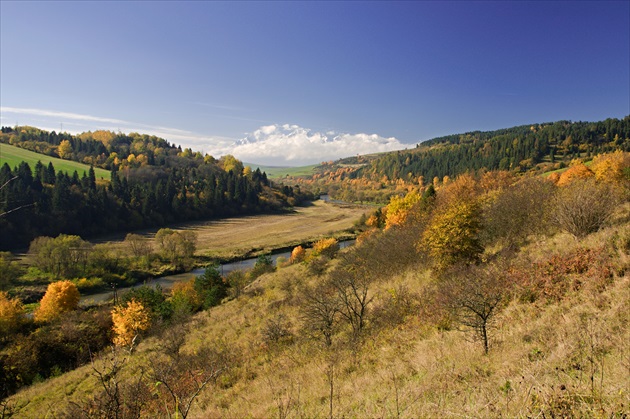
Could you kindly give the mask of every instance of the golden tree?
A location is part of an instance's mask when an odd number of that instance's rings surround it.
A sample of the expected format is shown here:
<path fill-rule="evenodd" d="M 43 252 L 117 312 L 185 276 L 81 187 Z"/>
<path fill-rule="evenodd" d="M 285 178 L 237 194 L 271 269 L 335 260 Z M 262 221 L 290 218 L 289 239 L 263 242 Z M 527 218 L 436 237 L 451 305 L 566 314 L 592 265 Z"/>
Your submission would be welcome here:
<path fill-rule="evenodd" d="M 0 292 L 0 335 L 5 336 L 18 329 L 24 318 L 24 308 L 21 302 L 18 298 L 11 299 L 7 292 Z"/>
<path fill-rule="evenodd" d="M 112 312 L 113 329 L 115 336 L 113 339 L 114 344 L 121 346 L 125 346 L 130 345 L 138 334 L 148 329 L 150 325 L 150 313 L 141 302 L 132 299 L 126 306 L 117 306 Z"/>
<path fill-rule="evenodd" d="M 75 284 L 68 280 L 52 282 L 48 287 L 46 292 L 40 303 L 39 308 L 35 311 L 34 316 L 35 320 L 41 322 L 49 321 L 57 317 L 63 313 L 77 309 L 80 298 L 80 294 Z"/>
<path fill-rule="evenodd" d="M 425 247 L 433 259 L 437 268 L 442 269 L 459 262 L 476 262 L 483 250 L 479 237 L 481 230 L 481 213 L 478 203 L 465 201 L 455 203 L 438 212 L 433 218 L 418 244 L 422 251 Z"/>
<path fill-rule="evenodd" d="M 618 182 L 624 181 L 625 177 L 624 171 L 630 166 L 630 153 L 619 150 L 613 153 L 603 155 L 599 155 L 594 158 L 591 167 L 597 181 Z"/>
<path fill-rule="evenodd" d="M 388 229 L 394 226 L 399 226 L 403 224 L 407 218 L 412 208 L 420 201 L 421 197 L 419 193 L 415 190 L 402 197 L 396 196 L 392 197 L 387 207 L 386 218 L 386 224 L 385 228 Z"/>
<path fill-rule="evenodd" d="M 299 263 L 303 261 L 305 257 L 305 250 L 302 246 L 298 246 L 293 249 L 293 250 L 291 254 L 290 261 L 292 263 Z"/>
<path fill-rule="evenodd" d="M 60 158 L 64 159 L 69 158 L 72 154 L 72 147 L 71 143 L 67 140 L 63 140 L 59 145 L 57 151 Z"/>
<path fill-rule="evenodd" d="M 335 256 L 339 249 L 338 241 L 334 238 L 325 238 L 320 240 L 313 245 L 313 256 L 318 256 L 323 255 L 332 258 Z"/>

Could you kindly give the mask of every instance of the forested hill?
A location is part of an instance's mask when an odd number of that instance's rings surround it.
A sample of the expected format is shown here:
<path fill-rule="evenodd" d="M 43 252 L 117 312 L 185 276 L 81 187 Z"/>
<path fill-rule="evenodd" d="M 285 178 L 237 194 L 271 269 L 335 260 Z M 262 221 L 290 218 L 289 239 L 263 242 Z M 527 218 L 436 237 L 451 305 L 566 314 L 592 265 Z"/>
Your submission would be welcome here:
<path fill-rule="evenodd" d="M 132 133 L 128 135 L 102 131 L 84 133 L 76 136 L 65 133 L 59 134 L 30 127 L 7 128 L 3 126 L 0 141 L 44 154 L 81 162 L 111 170 L 111 182 L 96 182 L 93 169 L 84 177 L 55 170 L 52 164 L 31 166 L 24 162 L 14 168 L 5 163 L 0 169 L 0 243 L 0 249 L 9 249 L 27 246 L 32 239 L 40 235 L 55 236 L 61 233 L 87 236 L 118 231 L 126 231 L 183 221 L 272 211 L 297 204 L 308 198 L 297 189 L 274 186 L 260 170 L 252 171 L 231 155 L 217 160 L 210 156 L 172 145 L 158 137 Z"/>
<path fill-rule="evenodd" d="M 630 151 L 630 116 L 621 119 L 609 119 L 599 122 L 578 122 L 562 121 L 550 123 L 527 125 L 487 132 L 478 131 L 436 138 L 419 144 L 415 150 L 397 152 L 384 155 L 356 171 L 352 176 L 378 178 L 386 176 L 390 179 L 406 179 L 423 176 L 426 181 L 447 176 L 453 177 L 464 172 L 482 169 L 493 170 L 511 170 L 524 171 L 535 169 L 538 165 L 547 166 L 556 164 L 556 169 L 576 158 L 589 158 L 595 155 L 616 150 Z"/>
<path fill-rule="evenodd" d="M 333 198 L 347 201 L 373 202 L 383 204 L 388 202 L 391 197 L 403 194 L 412 189 L 443 181 L 445 177 L 453 178 L 467 172 L 503 170 L 514 172 L 532 172 L 543 173 L 567 167 L 575 160 L 588 161 L 597 155 L 619 150 L 630 151 L 630 115 L 622 119 L 608 119 L 598 122 L 576 122 L 564 121 L 527 125 L 485 132 L 478 131 L 440 137 L 418 144 L 414 149 L 362 156 L 355 156 L 323 164 L 314 169 L 314 175 L 307 177 L 302 176 L 286 177 L 284 181 L 317 191 L 327 191 Z"/>

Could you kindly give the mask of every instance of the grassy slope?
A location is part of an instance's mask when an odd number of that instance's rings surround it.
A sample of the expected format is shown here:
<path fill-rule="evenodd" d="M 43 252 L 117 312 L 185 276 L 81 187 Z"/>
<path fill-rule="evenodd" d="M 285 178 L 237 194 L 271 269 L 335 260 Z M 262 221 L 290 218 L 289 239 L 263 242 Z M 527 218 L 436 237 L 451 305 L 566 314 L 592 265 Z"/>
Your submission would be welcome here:
<path fill-rule="evenodd" d="M 5 161 L 12 168 L 18 165 L 23 161 L 27 162 L 32 170 L 39 160 L 45 165 L 52 162 L 57 172 L 60 170 L 72 175 L 76 169 L 80 177 L 89 170 L 89 165 L 67 160 L 64 160 L 17 147 L 8 144 L 0 143 L 0 166 L 4 165 Z M 95 168 L 95 174 L 97 179 L 101 178 L 109 181 L 111 175 L 109 171 L 99 168 Z"/>
<path fill-rule="evenodd" d="M 286 167 L 264 166 L 248 163 L 244 163 L 245 166 L 250 166 L 254 170 L 258 167 L 261 171 L 265 172 L 270 179 L 279 179 L 288 175 L 291 176 L 308 176 L 313 174 L 313 169 L 319 165 L 313 165 L 297 167 Z"/>
<path fill-rule="evenodd" d="M 558 417 L 608 417 L 628 411 L 630 388 L 628 377 L 630 370 L 630 255 L 622 253 L 617 262 L 626 269 L 603 291 L 586 286 L 559 302 L 530 302 L 513 301 L 502 311 L 493 330 L 490 355 L 483 355 L 478 343 L 470 341 L 470 335 L 456 330 L 442 331 L 427 327 L 419 314 L 412 314 L 396 327 L 372 331 L 361 345 L 344 343 L 331 352 L 302 337 L 299 310 L 301 285 L 320 280 L 310 276 L 302 265 L 291 266 L 259 278 L 244 296 L 196 316 L 198 323 L 188 337 L 187 349 L 192 350 L 220 337 L 242 356 L 242 363 L 221 381 L 222 385 L 209 388 L 201 394 L 191 417 L 283 417 L 279 411 L 288 411 L 288 417 L 328 417 L 329 387 L 326 372 L 329 365 L 334 364 L 334 417 L 524 417 L 551 417 L 550 411 Z M 12 401 L 22 407 L 19 417 L 54 417 L 63 410 L 69 401 L 79 401 L 98 388 L 89 365 L 27 389 L 13 397 Z M 630 226 L 627 221 L 622 225 L 596 233 L 579 242 L 564 235 L 533 244 L 521 252 L 521 257 L 534 261 L 543 260 L 553 253 L 566 253 L 579 246 L 600 247 L 619 231 L 629 232 Z M 379 299 L 401 285 L 417 293 L 430 281 L 429 273 L 419 267 L 402 275 L 386 279 L 371 290 Z M 295 339 L 273 347 L 264 343 L 262 332 L 269 321 L 284 315 Z M 134 360 L 125 373 L 129 377 L 139 365 L 145 364 L 156 339 L 152 338 L 142 343 Z"/>

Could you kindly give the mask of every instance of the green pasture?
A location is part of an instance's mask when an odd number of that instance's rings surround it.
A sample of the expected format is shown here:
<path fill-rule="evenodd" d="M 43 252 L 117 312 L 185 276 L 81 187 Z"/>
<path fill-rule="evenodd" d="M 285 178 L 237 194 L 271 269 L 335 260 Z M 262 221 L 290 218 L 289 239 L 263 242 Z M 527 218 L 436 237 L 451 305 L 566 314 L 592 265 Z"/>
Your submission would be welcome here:
<path fill-rule="evenodd" d="M 27 162 L 33 170 L 38 160 L 47 167 L 49 162 L 52 162 L 56 172 L 62 171 L 72 175 L 76 169 L 80 177 L 89 171 L 89 165 L 84 164 L 72 161 L 64 160 L 6 144 L 0 142 L 0 167 L 7 163 L 12 169 L 17 166 L 23 161 Z M 94 170 L 97 179 L 101 179 L 109 180 L 111 175 L 109 171 L 95 167 Z"/>
<path fill-rule="evenodd" d="M 274 179 L 278 179 L 287 176 L 308 176 L 314 174 L 314 168 L 318 166 L 317 164 L 313 165 L 297 167 L 283 167 L 265 166 L 247 163 L 244 163 L 245 166 L 250 166 L 254 171 L 257 168 L 266 173 L 268 178 Z"/>

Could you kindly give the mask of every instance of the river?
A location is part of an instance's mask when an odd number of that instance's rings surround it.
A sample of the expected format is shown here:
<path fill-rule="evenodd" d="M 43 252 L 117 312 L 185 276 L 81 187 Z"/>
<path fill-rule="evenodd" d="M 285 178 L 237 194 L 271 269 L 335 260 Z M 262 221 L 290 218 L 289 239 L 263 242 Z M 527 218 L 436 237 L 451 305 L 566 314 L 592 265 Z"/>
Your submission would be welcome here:
<path fill-rule="evenodd" d="M 142 284 L 138 284 L 131 287 L 120 288 L 115 291 L 119 294 L 123 293 L 127 290 L 144 285 L 148 285 L 152 287 L 159 285 L 165 290 L 171 289 L 175 283 L 188 280 L 204 273 L 205 268 L 197 268 L 189 272 L 159 277 Z M 258 258 L 245 259 L 245 260 L 221 264 L 220 269 L 222 276 L 226 276 L 231 272 L 237 270 L 246 271 L 253 268 Z M 99 293 L 87 295 L 81 297 L 81 305 L 87 306 L 92 304 L 105 302 L 113 299 L 114 294 L 113 290 Z M 292 252 L 281 252 L 283 253 L 271 254 L 272 261 L 275 267 L 278 258 L 284 258 L 289 259 Z M 339 243 L 341 249 L 348 247 L 354 244 L 355 240 L 346 240 Z"/>

